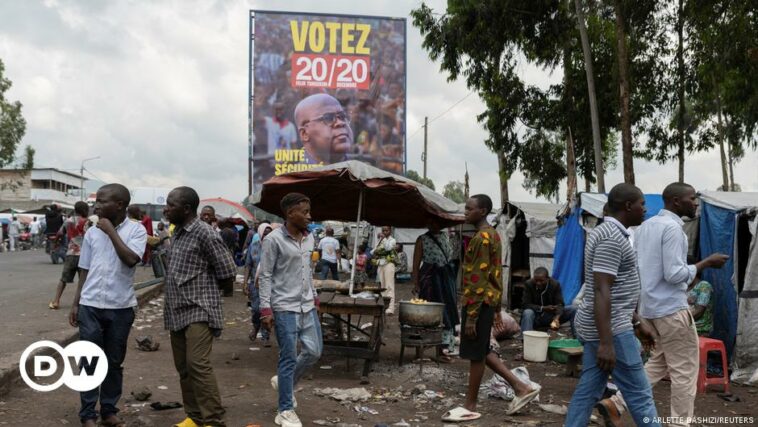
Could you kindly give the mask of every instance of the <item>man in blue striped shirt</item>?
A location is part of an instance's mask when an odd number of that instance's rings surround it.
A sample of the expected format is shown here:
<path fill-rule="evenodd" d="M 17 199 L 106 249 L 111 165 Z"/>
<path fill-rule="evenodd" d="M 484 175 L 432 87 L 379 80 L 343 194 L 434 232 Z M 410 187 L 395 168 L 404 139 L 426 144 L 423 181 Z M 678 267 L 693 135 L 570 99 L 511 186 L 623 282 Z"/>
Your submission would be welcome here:
<path fill-rule="evenodd" d="M 566 420 L 566 427 L 584 427 L 588 425 L 593 408 L 602 396 L 610 373 L 623 394 L 636 425 L 659 425 L 651 387 L 647 379 L 640 354 L 640 344 L 635 334 L 642 340 L 646 347 L 652 347 L 654 340 L 654 331 L 638 317 L 636 311 L 640 290 L 640 280 L 637 265 L 637 256 L 629 240 L 628 228 L 641 224 L 646 210 L 644 196 L 638 188 L 630 184 L 617 184 L 608 195 L 608 217 L 588 235 L 585 250 L 585 290 L 583 300 L 575 318 L 575 326 L 578 337 L 584 344 L 582 375 L 570 403 Z"/>

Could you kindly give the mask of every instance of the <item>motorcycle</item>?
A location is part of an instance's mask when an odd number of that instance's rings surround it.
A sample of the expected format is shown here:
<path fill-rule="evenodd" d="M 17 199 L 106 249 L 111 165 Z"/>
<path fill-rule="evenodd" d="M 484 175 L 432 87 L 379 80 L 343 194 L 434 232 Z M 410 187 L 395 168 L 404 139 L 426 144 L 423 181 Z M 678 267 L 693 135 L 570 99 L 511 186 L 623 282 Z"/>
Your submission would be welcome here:
<path fill-rule="evenodd" d="M 66 248 L 66 239 L 65 235 L 52 234 L 46 236 L 46 251 L 50 256 L 52 263 L 55 264 L 61 263 L 65 260 Z"/>
<path fill-rule="evenodd" d="M 33 239 L 31 233 L 26 230 L 19 235 L 17 243 L 17 250 L 28 250 L 32 249 L 33 245 Z"/>

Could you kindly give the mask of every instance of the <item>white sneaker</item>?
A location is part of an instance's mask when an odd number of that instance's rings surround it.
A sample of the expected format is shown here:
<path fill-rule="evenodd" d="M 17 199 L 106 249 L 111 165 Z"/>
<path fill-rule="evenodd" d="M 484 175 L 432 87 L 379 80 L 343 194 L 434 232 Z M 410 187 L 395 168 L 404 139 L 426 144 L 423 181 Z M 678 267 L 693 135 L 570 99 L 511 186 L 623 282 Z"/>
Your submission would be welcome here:
<path fill-rule="evenodd" d="M 270 380 L 272 388 L 276 391 L 278 392 L 278 377 L 279 376 L 275 375 Z M 296 398 L 294 394 L 294 389 L 293 391 L 292 398 L 292 402 L 293 408 L 297 408 L 297 402 Z M 287 412 L 289 411 L 285 411 L 285 413 Z"/>
<path fill-rule="evenodd" d="M 294 410 L 288 410 L 277 414 L 275 421 L 276 425 L 279 425 L 283 427 L 302 427 L 302 424 Z"/>

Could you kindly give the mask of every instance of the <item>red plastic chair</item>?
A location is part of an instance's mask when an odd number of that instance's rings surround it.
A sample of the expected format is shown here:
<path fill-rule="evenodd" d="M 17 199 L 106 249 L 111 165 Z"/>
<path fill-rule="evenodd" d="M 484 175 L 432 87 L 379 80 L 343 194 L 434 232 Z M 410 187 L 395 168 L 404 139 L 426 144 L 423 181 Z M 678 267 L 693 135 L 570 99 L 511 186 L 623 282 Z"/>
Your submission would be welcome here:
<path fill-rule="evenodd" d="M 706 388 L 711 385 L 722 385 L 725 393 L 729 393 L 729 380 L 728 367 L 725 347 L 722 341 L 714 339 L 699 337 L 699 369 L 697 385 L 697 394 L 705 394 Z M 707 360 L 709 351 L 718 351 L 721 353 L 723 376 L 707 378 Z"/>

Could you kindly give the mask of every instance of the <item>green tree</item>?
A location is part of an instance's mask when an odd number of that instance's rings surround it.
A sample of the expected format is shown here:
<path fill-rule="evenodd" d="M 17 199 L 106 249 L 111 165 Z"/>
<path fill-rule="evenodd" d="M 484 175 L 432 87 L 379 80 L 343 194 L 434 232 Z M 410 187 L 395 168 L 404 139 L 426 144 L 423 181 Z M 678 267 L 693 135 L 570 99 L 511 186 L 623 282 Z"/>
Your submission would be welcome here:
<path fill-rule="evenodd" d="M 34 168 L 34 159 L 36 151 L 31 145 L 26 145 L 24 151 L 24 157 L 22 161 L 21 168 L 25 170 L 30 170 Z"/>
<path fill-rule="evenodd" d="M 419 183 L 428 187 L 433 190 L 435 190 L 435 186 L 433 181 L 429 177 L 425 178 L 420 176 L 416 171 L 412 170 L 408 170 L 405 175 L 408 178 Z"/>
<path fill-rule="evenodd" d="M 17 148 L 25 133 L 26 127 L 26 122 L 21 113 L 22 105 L 19 101 L 12 102 L 6 99 L 6 93 L 12 85 L 12 82 L 4 76 L 5 68 L 3 63 L 0 59 L 0 168 L 7 167 L 15 158 L 15 153 Z"/>
<path fill-rule="evenodd" d="M 443 191 L 443 195 L 447 198 L 457 203 L 466 203 L 465 188 L 464 183 L 457 181 L 452 181 L 447 183 L 444 187 Z"/>
<path fill-rule="evenodd" d="M 722 189 L 736 188 L 733 177 L 733 164 L 741 159 L 747 149 L 755 149 L 758 142 L 756 125 L 758 121 L 758 88 L 755 84 L 755 77 L 758 73 L 758 50 L 755 46 L 755 35 L 758 31 L 758 13 L 755 2 L 750 0 L 689 0 L 686 12 L 691 20 L 693 29 L 693 37 L 690 43 L 692 52 L 695 86 L 693 97 L 695 114 L 703 124 L 698 131 L 697 137 L 706 148 L 718 145 L 721 156 L 722 172 Z"/>

